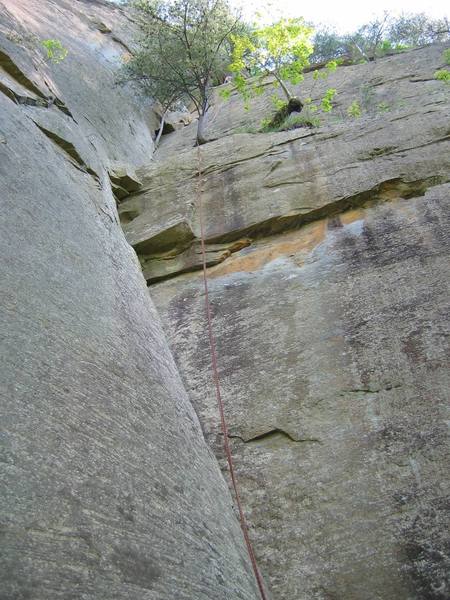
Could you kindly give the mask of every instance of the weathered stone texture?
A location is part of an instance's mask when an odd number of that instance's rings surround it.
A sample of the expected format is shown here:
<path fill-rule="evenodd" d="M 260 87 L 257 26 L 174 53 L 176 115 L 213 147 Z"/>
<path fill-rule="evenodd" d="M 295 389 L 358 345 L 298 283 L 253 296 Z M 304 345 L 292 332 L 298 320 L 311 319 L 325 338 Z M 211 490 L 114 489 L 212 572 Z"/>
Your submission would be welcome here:
<path fill-rule="evenodd" d="M 450 186 L 438 186 L 422 198 L 396 201 L 310 224 L 301 231 L 261 241 L 210 270 L 210 286 L 224 397 L 238 473 L 259 556 L 265 573 L 269 574 L 274 597 L 290 599 L 325 598 L 409 599 L 446 598 L 448 567 L 448 444 L 447 433 L 449 376 L 446 362 L 448 321 L 448 247 L 443 234 Z M 152 295 L 165 318 L 175 355 L 208 438 L 219 457 L 222 450 L 213 391 L 209 383 L 209 359 L 203 326 L 204 309 L 200 276 L 191 273 L 152 287 Z"/>
<path fill-rule="evenodd" d="M 13 94 L 18 102 L 26 107 L 30 118 L 52 130 L 47 124 L 68 130 L 73 137 L 72 141 L 87 164 L 111 161 L 128 162 L 136 166 L 149 161 L 153 146 L 149 127 L 150 111 L 139 108 L 130 96 L 129 91 L 116 84 L 116 73 L 121 59 L 127 52 L 133 36 L 133 24 L 121 8 L 107 2 L 80 0 L 23 0 L 1 0 L 0 32 L 1 36 L 0 55 L 0 92 Z M 68 58 L 57 64 L 48 61 L 41 41 L 48 39 L 58 39 L 68 51 Z M 105 23 L 111 31 L 102 31 L 101 23 Z"/>
<path fill-rule="evenodd" d="M 3 600 L 105 599 L 129 600 L 256 599 L 257 592 L 228 490 L 216 461 L 204 441 L 197 418 L 184 389 L 136 259 L 121 230 L 107 171 L 114 160 L 135 166 L 152 147 L 150 134 L 127 92 L 118 92 L 117 105 L 109 98 L 114 73 L 101 51 L 116 48 L 106 32 L 90 29 L 90 15 L 98 15 L 102 22 L 123 13 L 103 2 L 8 2 L 0 17 L 3 35 L 17 17 L 25 33 L 62 39 L 70 51 L 66 64 L 33 66 L 34 50 L 2 37 L 2 81 L 9 80 L 0 90 L 0 221 L 1 403 L 2 443 L 1 458 L 0 595 Z M 60 108 L 47 98 L 43 85 L 51 80 L 54 68 Z M 22 99 L 26 94 L 43 99 L 42 106 Z M 125 132 L 133 122 L 139 123 L 139 133 Z M 87 120 L 95 137 L 88 137 Z"/>
<path fill-rule="evenodd" d="M 133 23 L 124 11 L 103 1 L 2 0 L 0 20 L 0 179 L 1 211 L 2 420 L 6 434 L 2 457 L 1 594 L 6 599 L 250 600 L 257 596 L 230 496 L 186 394 L 186 386 L 210 445 L 225 470 L 205 327 L 199 244 L 198 159 L 194 149 L 195 123 L 165 137 L 150 164 L 155 116 L 139 108 L 127 89 L 115 86 L 115 69 L 132 44 Z M 442 47 L 432 47 L 368 64 L 342 68 L 313 90 L 317 98 L 328 85 L 338 90 L 336 111 L 325 117 L 322 128 L 264 135 L 239 133 L 239 127 L 258 124 L 271 105 L 269 90 L 246 112 L 235 94 L 225 108 L 219 99 L 209 117 L 208 134 L 219 139 L 201 148 L 208 269 L 223 391 L 239 482 L 261 568 L 278 600 L 444 600 L 450 595 L 448 449 L 448 230 L 449 166 L 448 88 L 432 76 L 442 64 Z M 57 65 L 45 61 L 40 39 L 59 38 L 70 53 Z M 135 256 L 120 232 L 115 195 L 126 236 L 137 252 L 157 306 L 163 326 L 150 299 Z M 362 103 L 362 119 L 347 118 L 345 109 L 356 98 Z M 176 367 L 162 331 L 170 336 Z M 312 85 L 310 74 L 301 88 L 305 95 Z"/>
<path fill-rule="evenodd" d="M 207 242 L 212 244 L 232 242 L 247 237 L 257 237 L 296 227 L 304 223 L 377 197 L 384 200 L 399 194 L 408 197 L 423 193 L 428 187 L 448 180 L 450 171 L 448 91 L 443 83 L 432 79 L 418 87 L 417 78 L 427 79 L 440 64 L 441 47 L 421 51 L 427 60 L 415 52 L 417 72 L 405 81 L 403 71 L 409 63 L 405 54 L 381 62 L 387 65 L 386 79 L 368 85 L 369 95 L 379 88 L 384 90 L 383 97 L 388 97 L 390 89 L 399 98 L 399 87 L 403 94 L 391 111 L 365 115 L 361 120 L 341 119 L 317 129 L 299 129 L 283 133 L 228 135 L 208 144 L 202 153 L 201 167 L 204 174 L 203 183 Z M 198 261 L 192 260 L 191 247 L 200 234 L 197 192 L 198 155 L 182 130 L 165 140 L 154 161 L 140 170 L 143 188 L 122 203 L 120 210 L 127 238 L 145 263 L 145 274 L 148 281 L 160 278 L 162 268 L 167 269 L 167 275 L 200 267 Z M 342 81 L 335 82 L 339 96 L 350 97 L 348 86 L 365 86 L 366 66 L 341 68 Z M 174 234 L 174 225 L 191 232 L 190 238 L 166 240 L 167 233 Z M 347 76 L 347 69 L 358 69 L 359 84 Z M 180 150 L 178 136 L 187 146 Z M 231 103 L 231 115 L 237 110 Z M 222 104 L 222 113 L 230 107 Z M 395 69 L 402 84 L 394 77 Z M 171 260 L 181 266 L 172 265 Z"/>
<path fill-rule="evenodd" d="M 239 480 L 260 564 L 275 598 L 286 600 L 443 600 L 449 596 L 448 359 L 449 270 L 448 205 L 450 189 L 448 90 L 431 75 L 441 65 L 441 47 L 430 48 L 364 65 L 339 69 L 330 85 L 350 104 L 352 90 L 364 89 L 367 96 L 394 100 L 390 111 L 367 110 L 361 119 L 332 119 L 317 130 L 300 130 L 276 134 L 228 134 L 202 148 L 207 245 L 232 243 L 244 236 L 252 241 L 208 270 L 224 397 Z M 185 270 L 199 235 L 196 151 L 191 148 L 189 127 L 165 139 L 153 165 L 140 170 L 144 189 L 125 201 L 122 210 L 134 210 L 134 217 L 123 227 L 144 264 L 148 282 L 161 277 L 160 262 L 166 260 L 166 280 L 151 286 L 150 291 L 164 322 L 176 360 L 211 446 L 222 462 L 221 435 L 210 374 L 201 274 Z M 217 109 L 212 134 L 225 133 L 226 112 Z M 230 117 L 240 114 L 237 105 L 231 104 Z"/>

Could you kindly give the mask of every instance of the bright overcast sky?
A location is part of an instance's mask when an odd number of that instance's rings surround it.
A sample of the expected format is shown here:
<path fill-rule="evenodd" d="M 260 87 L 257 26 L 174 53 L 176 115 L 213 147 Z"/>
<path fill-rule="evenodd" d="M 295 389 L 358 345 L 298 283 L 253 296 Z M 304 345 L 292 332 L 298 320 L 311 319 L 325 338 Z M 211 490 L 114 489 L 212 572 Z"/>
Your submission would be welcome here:
<path fill-rule="evenodd" d="M 381 16 L 385 10 L 394 16 L 403 13 L 425 13 L 429 16 L 435 18 L 450 17 L 450 0 L 379 0 L 375 2 L 366 4 L 363 0 L 297 0 L 230 0 L 232 4 L 243 6 L 244 17 L 251 20 L 253 15 L 269 4 L 274 8 L 270 10 L 271 21 L 281 17 L 294 17 L 303 16 L 306 20 L 319 24 L 333 26 L 341 33 L 353 31 L 373 18 Z M 110 0 L 119 4 L 121 0 Z"/>
<path fill-rule="evenodd" d="M 307 20 L 317 24 L 321 23 L 335 26 L 339 32 L 348 32 L 371 20 L 375 16 L 382 15 L 385 10 L 394 15 L 402 13 L 419 13 L 423 12 L 430 16 L 439 18 L 445 16 L 450 17 L 450 0 L 378 0 L 372 3 L 367 3 L 362 0 L 307 0 L 273 0 L 272 5 L 277 10 L 273 10 L 274 16 L 303 16 Z M 235 0 L 236 3 L 245 6 L 244 12 L 246 16 L 259 10 L 264 2 L 239 0 Z"/>

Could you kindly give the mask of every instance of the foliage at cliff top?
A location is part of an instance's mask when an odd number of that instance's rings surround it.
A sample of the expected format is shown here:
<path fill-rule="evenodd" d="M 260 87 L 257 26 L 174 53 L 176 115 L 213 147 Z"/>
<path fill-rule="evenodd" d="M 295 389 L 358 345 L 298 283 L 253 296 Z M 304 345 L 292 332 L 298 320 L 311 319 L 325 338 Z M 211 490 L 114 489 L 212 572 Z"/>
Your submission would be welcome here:
<path fill-rule="evenodd" d="M 140 29 L 137 51 L 124 66 L 122 79 L 138 82 L 144 91 L 151 97 L 159 100 L 166 109 L 175 106 L 177 102 L 192 103 L 199 114 L 198 143 L 204 142 L 203 125 L 203 118 L 210 106 L 210 90 L 213 85 L 221 82 L 229 62 L 230 49 L 229 44 L 230 36 L 239 32 L 242 27 L 239 14 L 232 10 L 227 0 L 137 0 L 133 5 Z"/>
<path fill-rule="evenodd" d="M 232 35 L 233 50 L 230 70 L 234 75 L 233 85 L 245 100 L 247 107 L 252 96 L 259 94 L 267 82 L 267 77 L 272 77 L 272 84 L 283 91 L 284 101 L 275 93 L 272 98 L 277 111 L 271 118 L 265 119 L 261 122 L 262 131 L 277 131 L 284 128 L 285 122 L 289 121 L 289 127 L 300 124 L 311 126 L 317 125 L 319 119 L 312 114 L 320 108 L 325 112 L 329 112 L 333 106 L 332 102 L 337 90 L 333 88 L 328 89 L 318 105 L 313 102 L 311 88 L 309 96 L 302 99 L 295 96 L 287 85 L 298 85 L 304 78 L 303 72 L 309 65 L 309 57 L 313 51 L 313 45 L 311 39 L 314 30 L 301 18 L 281 19 L 274 24 L 254 28 L 241 35 Z M 319 79 L 326 78 L 337 66 L 337 61 L 327 63 L 326 69 L 314 72 L 314 84 Z M 302 119 L 291 119 L 291 113 L 299 113 L 305 108 Z M 225 98 L 230 95 L 231 90 L 229 86 L 220 93 Z"/>
<path fill-rule="evenodd" d="M 319 31 L 314 35 L 313 27 L 301 18 L 282 19 L 270 25 L 247 25 L 243 23 L 238 12 L 231 8 L 228 0 L 130 0 L 140 30 L 136 52 L 123 67 L 121 80 L 136 82 L 149 97 L 161 101 L 163 112 L 180 104 L 194 107 L 199 115 L 197 135 L 197 143 L 205 143 L 204 118 L 210 106 L 211 87 L 222 82 L 227 72 L 233 74 L 233 85 L 248 104 L 250 98 L 261 92 L 270 75 L 275 86 L 282 90 L 287 104 L 276 95 L 274 99 L 278 111 L 277 118 L 305 109 L 309 114 L 317 110 L 330 111 L 336 90 L 329 89 L 319 104 L 314 104 L 311 89 L 307 98 L 297 99 L 290 90 L 290 85 L 296 85 L 303 80 L 303 72 L 310 62 L 328 62 L 325 69 L 315 72 L 314 80 L 327 76 L 337 65 L 336 58 L 344 57 L 351 62 L 367 61 L 390 52 L 403 50 L 408 46 L 449 38 L 449 26 L 447 20 L 433 21 L 423 15 L 407 15 L 393 20 L 388 14 L 365 25 L 353 34 L 342 38 L 329 31 Z M 220 92 L 225 97 L 232 92 L 229 85 Z M 163 116 L 157 141 L 162 133 L 164 122 Z M 443 78 L 445 74 L 438 73 L 437 78 Z M 55 52 L 53 47 L 47 51 Z"/>
<path fill-rule="evenodd" d="M 308 58 L 313 51 L 311 37 L 313 33 L 313 28 L 307 25 L 302 18 L 292 18 L 290 19 L 282 19 L 272 25 L 257 28 L 242 35 L 232 35 L 233 50 L 230 71 L 235 74 L 234 82 L 237 88 L 245 97 L 249 95 L 248 80 L 245 75 L 273 76 L 283 91 L 288 102 L 293 96 L 286 83 L 297 84 L 303 79 L 303 71 L 309 63 Z"/>
<path fill-rule="evenodd" d="M 413 14 L 403 14 L 397 17 L 392 17 L 388 12 L 370 21 L 351 33 L 343 35 L 335 32 L 332 28 L 324 27 L 318 27 L 314 35 L 314 51 L 311 57 L 311 62 L 318 63 L 344 56 L 352 62 L 365 62 L 369 60 L 373 60 L 386 54 L 398 52 L 410 48 L 418 47 L 437 42 L 444 42 L 450 40 L 450 24 L 447 18 L 434 19 L 423 13 Z"/>

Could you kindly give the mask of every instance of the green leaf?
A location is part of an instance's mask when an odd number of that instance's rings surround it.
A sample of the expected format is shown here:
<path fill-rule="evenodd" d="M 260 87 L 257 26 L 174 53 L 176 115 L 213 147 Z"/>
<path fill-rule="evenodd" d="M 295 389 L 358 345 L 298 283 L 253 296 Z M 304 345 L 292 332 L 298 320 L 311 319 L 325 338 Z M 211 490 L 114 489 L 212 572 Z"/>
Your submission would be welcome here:
<path fill-rule="evenodd" d="M 41 45 L 46 49 L 47 59 L 54 63 L 59 63 L 66 58 L 68 54 L 68 50 L 64 47 L 60 41 L 55 39 L 41 40 Z"/>
<path fill-rule="evenodd" d="M 435 70 L 434 76 L 436 80 L 442 81 L 446 83 L 450 83 L 450 71 L 446 69 L 441 69 L 436 71 Z"/>
<path fill-rule="evenodd" d="M 358 101 L 354 100 L 348 108 L 347 110 L 347 114 L 353 118 L 357 118 L 361 116 L 362 112 L 361 107 Z"/>
<path fill-rule="evenodd" d="M 332 102 L 337 92 L 338 91 L 334 88 L 329 88 L 322 99 L 321 103 L 321 107 L 324 112 L 329 112 L 332 110 L 333 106 Z"/>
<path fill-rule="evenodd" d="M 228 87 L 219 91 L 219 96 L 225 100 L 228 100 L 231 96 L 231 89 Z"/>
<path fill-rule="evenodd" d="M 283 91 L 287 96 L 286 84 L 298 85 L 303 79 L 303 71 L 308 64 L 308 59 L 313 49 L 311 38 L 313 31 L 302 18 L 292 18 L 290 19 L 282 19 L 271 25 L 259 27 L 241 35 L 235 35 L 231 37 L 232 48 L 232 61 L 229 68 L 233 73 L 243 74 L 244 72 L 257 73 L 267 76 L 274 76 L 273 87 L 281 86 L 278 80 L 283 81 Z M 246 78 L 238 90 L 242 95 L 248 85 Z"/>

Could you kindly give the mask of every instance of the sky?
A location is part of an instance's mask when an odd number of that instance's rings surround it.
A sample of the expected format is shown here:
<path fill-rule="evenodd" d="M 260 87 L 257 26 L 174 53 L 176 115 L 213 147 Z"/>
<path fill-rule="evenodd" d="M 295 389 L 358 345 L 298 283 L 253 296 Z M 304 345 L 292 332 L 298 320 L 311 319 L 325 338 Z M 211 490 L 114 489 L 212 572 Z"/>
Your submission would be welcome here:
<path fill-rule="evenodd" d="M 450 0 L 378 0 L 372 3 L 367 3 L 362 0 L 307 0 L 273 0 L 270 12 L 277 16 L 302 16 L 309 21 L 334 26 L 338 32 L 343 33 L 353 31 L 363 24 L 368 22 L 374 17 L 382 15 L 385 10 L 394 16 L 403 13 L 419 13 L 423 12 L 432 17 L 439 18 L 445 16 L 450 17 Z M 233 0 L 236 4 L 244 5 L 244 14 L 248 16 L 261 9 L 262 2 L 255 0 Z"/>
<path fill-rule="evenodd" d="M 281 17 L 297 17 L 301 16 L 317 25 L 322 24 L 334 27 L 340 33 L 347 33 L 352 32 L 360 26 L 369 22 L 374 18 L 381 16 L 385 10 L 394 16 L 404 13 L 424 13 L 433 18 L 450 17 L 450 0 L 378 0 L 372 3 L 367 3 L 362 0 L 303 0 L 243 0 L 230 0 L 232 4 L 243 7 L 244 16 L 250 20 L 255 13 L 261 10 L 262 6 L 271 4 L 270 13 L 271 21 Z M 119 4 L 121 0 L 110 0 Z"/>

